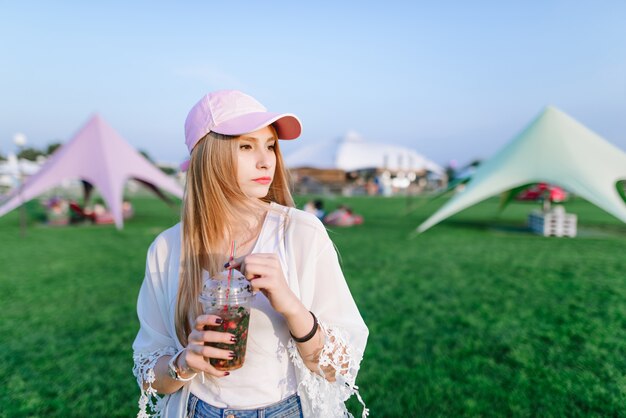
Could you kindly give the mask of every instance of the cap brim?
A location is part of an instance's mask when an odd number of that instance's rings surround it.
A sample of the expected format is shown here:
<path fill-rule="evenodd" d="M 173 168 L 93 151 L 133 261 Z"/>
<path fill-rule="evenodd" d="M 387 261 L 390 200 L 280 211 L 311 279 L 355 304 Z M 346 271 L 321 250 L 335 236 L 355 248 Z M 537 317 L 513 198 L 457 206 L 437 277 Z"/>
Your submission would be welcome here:
<path fill-rule="evenodd" d="M 302 130 L 300 121 L 295 115 L 288 113 L 255 112 L 231 119 L 215 126 L 211 131 L 224 135 L 237 136 L 256 131 L 270 125 L 274 126 L 276 130 L 278 138 L 286 140 L 294 139 L 300 136 Z"/>

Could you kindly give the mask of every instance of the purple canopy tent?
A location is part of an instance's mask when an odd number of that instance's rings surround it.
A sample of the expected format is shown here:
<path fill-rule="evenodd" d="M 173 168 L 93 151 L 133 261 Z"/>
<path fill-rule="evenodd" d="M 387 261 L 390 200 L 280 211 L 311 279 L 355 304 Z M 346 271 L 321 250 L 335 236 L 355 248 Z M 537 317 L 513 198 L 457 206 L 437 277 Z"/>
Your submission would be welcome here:
<path fill-rule="evenodd" d="M 161 197 L 166 198 L 159 189 L 166 191 L 182 199 L 183 194 L 182 187 L 173 179 L 166 175 L 132 147 L 109 125 L 97 114 L 86 123 L 70 141 L 58 149 L 40 170 L 26 181 L 20 190 L 15 190 L 5 203 L 0 208 L 0 217 L 49 189 L 58 185 L 65 180 L 78 178 L 83 180 L 87 197 L 92 186 L 97 187 L 113 216 L 118 229 L 123 228 L 122 202 L 124 186 L 127 180 L 134 179 L 145 185 Z"/>

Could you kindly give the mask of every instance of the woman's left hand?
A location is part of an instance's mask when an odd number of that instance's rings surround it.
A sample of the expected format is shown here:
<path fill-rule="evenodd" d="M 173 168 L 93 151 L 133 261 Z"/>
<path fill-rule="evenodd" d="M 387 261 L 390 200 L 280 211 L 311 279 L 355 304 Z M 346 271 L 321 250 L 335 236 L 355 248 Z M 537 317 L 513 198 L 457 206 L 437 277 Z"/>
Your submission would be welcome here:
<path fill-rule="evenodd" d="M 289 287 L 283 273 L 278 256 L 271 253 L 256 253 L 235 259 L 228 264 L 228 269 L 237 269 L 250 281 L 254 290 L 260 290 L 268 299 L 274 309 L 278 312 L 286 316 L 295 311 L 300 307 L 301 303 Z"/>

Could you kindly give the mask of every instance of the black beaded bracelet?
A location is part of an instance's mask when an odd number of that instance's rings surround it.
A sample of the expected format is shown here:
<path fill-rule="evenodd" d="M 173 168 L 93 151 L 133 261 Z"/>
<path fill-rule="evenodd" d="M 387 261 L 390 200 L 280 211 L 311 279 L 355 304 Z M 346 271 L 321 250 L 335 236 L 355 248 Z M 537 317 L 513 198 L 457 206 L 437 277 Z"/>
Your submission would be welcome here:
<path fill-rule="evenodd" d="M 308 341 L 313 338 L 313 337 L 316 333 L 318 328 L 318 321 L 316 317 L 313 313 L 309 311 L 311 314 L 313 318 L 314 322 L 312 329 L 308 334 L 303 337 L 299 338 L 295 337 L 290 331 L 290 334 L 294 341 L 298 343 L 303 343 Z"/>

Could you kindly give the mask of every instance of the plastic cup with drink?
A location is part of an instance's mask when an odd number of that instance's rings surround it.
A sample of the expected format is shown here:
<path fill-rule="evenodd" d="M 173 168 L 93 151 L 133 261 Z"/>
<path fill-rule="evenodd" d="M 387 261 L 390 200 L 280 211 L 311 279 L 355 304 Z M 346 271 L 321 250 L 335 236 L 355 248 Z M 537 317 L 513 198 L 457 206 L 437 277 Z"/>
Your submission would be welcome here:
<path fill-rule="evenodd" d="M 213 343 L 206 342 L 205 345 L 210 345 L 222 349 L 229 350 L 235 353 L 234 358 L 229 360 L 210 358 L 210 364 L 219 370 L 226 371 L 234 370 L 242 367 L 245 359 L 250 313 L 250 304 L 253 296 L 251 284 L 238 270 L 233 269 L 219 273 L 218 277 L 205 279 L 203 287 L 203 291 L 199 299 L 205 314 L 216 315 L 223 319 L 222 324 L 215 326 L 205 326 L 206 330 L 232 333 L 236 339 L 235 344 Z"/>

